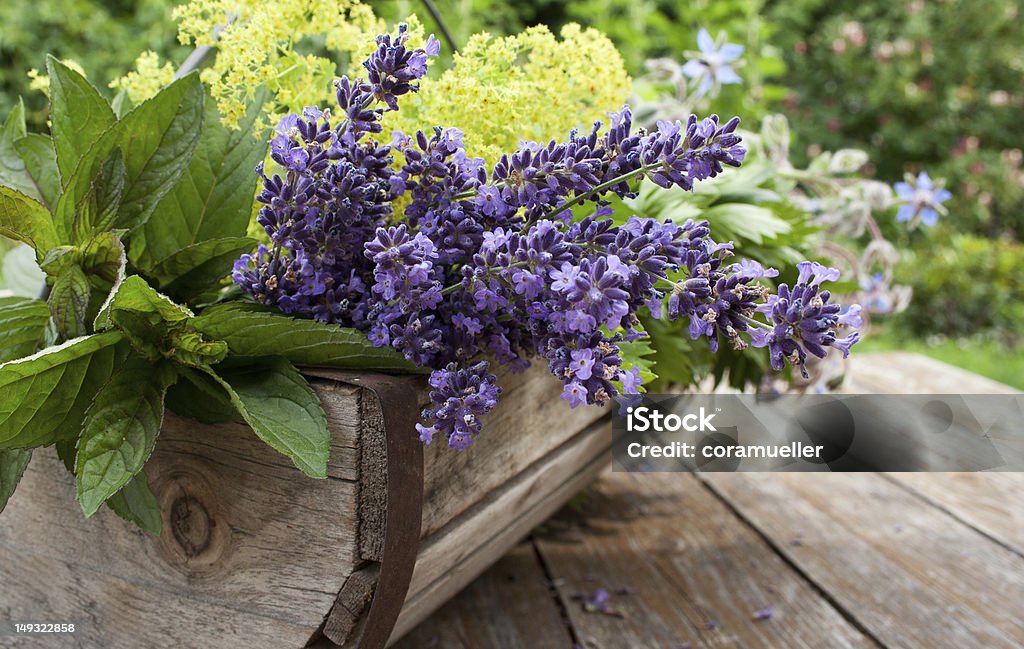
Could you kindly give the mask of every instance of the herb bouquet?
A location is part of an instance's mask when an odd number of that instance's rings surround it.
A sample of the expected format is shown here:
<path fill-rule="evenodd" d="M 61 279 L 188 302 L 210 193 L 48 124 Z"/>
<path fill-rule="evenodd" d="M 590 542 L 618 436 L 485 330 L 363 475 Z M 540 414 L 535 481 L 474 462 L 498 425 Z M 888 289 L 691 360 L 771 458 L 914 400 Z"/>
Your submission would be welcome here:
<path fill-rule="evenodd" d="M 141 471 L 155 445 L 165 408 L 208 423 L 240 418 L 310 477 L 325 477 L 330 436 L 323 408 L 295 365 L 396 372 L 429 372 L 429 403 L 417 428 L 422 441 L 466 449 L 481 432 L 502 391 L 491 368 L 495 362 L 518 370 L 543 362 L 561 382 L 566 407 L 600 405 L 641 392 L 649 368 L 642 319 L 683 320 L 690 337 L 717 348 L 766 348 L 772 368 L 802 367 L 809 354 L 822 357 L 830 346 L 847 354 L 858 334 L 841 337 L 840 328 L 857 323 L 859 307 L 842 310 L 822 285 L 839 273 L 814 262 L 802 262 L 795 283 L 771 285 L 777 271 L 750 260 L 732 260 L 731 244 L 714 242 L 708 223 L 613 214 L 610 200 L 635 197 L 641 181 L 682 192 L 743 162 L 745 154 L 736 117 L 660 122 L 651 131 L 634 127 L 629 107 L 559 142 L 526 142 L 491 165 L 467 154 L 459 129 L 386 133 L 381 120 L 417 89 L 440 45 L 432 37 L 414 48 L 404 25 L 377 38 L 362 79 L 341 78 L 336 84 L 337 109 L 309 108 L 282 118 L 270 135 L 251 136 L 261 118 L 259 94 L 236 131 L 223 126 L 196 73 L 179 78 L 134 108 L 121 100 L 111 107 L 81 75 L 53 59 L 49 63 L 52 136 L 26 133 L 18 110 L 7 120 L 0 142 L 0 233 L 30 246 L 46 280 L 40 299 L 2 297 L 0 316 L 0 508 L 6 503 L 36 447 L 52 445 L 76 479 L 79 502 L 88 517 L 106 502 L 116 513 L 157 533 L 160 515 Z M 263 241 L 247 238 L 254 168 L 263 184 L 256 199 Z"/>

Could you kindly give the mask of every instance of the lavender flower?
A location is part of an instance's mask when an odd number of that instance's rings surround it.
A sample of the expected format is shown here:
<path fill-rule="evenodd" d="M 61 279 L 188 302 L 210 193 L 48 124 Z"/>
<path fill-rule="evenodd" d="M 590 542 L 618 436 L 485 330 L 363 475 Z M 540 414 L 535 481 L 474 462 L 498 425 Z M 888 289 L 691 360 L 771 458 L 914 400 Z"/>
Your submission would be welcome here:
<path fill-rule="evenodd" d="M 940 214 L 944 215 L 948 212 L 942 204 L 951 198 L 952 194 L 939 183 L 934 183 L 926 171 L 921 171 L 916 178 L 908 173 L 904 182 L 897 182 L 894 187 L 900 206 L 897 212 L 896 220 L 900 222 L 921 223 L 927 226 L 934 226 L 937 222 Z"/>
<path fill-rule="evenodd" d="M 432 388 L 430 395 L 431 405 L 424 410 L 423 416 L 426 421 L 435 423 L 428 426 L 417 424 L 417 429 L 423 442 L 429 444 L 435 435 L 440 434 L 447 438 L 449 446 L 460 450 L 468 447 L 481 429 L 482 423 L 479 418 L 495 407 L 500 390 L 495 384 L 495 375 L 488 373 L 487 362 L 479 362 L 465 368 L 460 368 L 454 363 L 432 373 L 429 381 Z"/>
<path fill-rule="evenodd" d="M 281 120 L 270 153 L 281 172 L 268 175 L 259 167 L 263 183 L 258 221 L 271 241 L 236 262 L 233 280 L 255 300 L 295 314 L 365 330 L 373 345 L 394 347 L 413 363 L 432 368 L 430 401 L 418 430 L 424 443 L 441 434 L 452 448 L 466 449 L 481 430 L 483 417 L 495 407 L 500 390 L 487 364 L 476 360 L 483 353 L 519 372 L 539 357 L 563 384 L 562 398 L 574 407 L 637 394 L 643 385 L 638 367 L 625 367 L 619 344 L 645 336 L 637 316 L 645 310 L 670 319 L 687 318 L 693 338 L 706 337 L 713 349 L 721 338 L 742 349 L 747 335 L 779 356 L 802 363 L 806 353 L 853 343 L 837 340 L 833 329 L 856 319 L 852 311 L 844 319 L 808 276 L 771 301 L 759 280 L 778 274 L 753 262 L 728 263 L 732 245 L 713 242 L 707 222 L 672 223 L 634 216 L 616 224 L 604 202 L 607 195 L 631 196 L 640 179 L 684 189 L 742 163 L 746 152 L 737 133 L 738 117 L 721 124 L 717 116 L 660 123 L 654 131 L 634 129 L 629 106 L 611 116 L 610 124 L 543 145 L 527 142 L 488 170 L 482 160 L 466 156 L 460 130 L 436 128 L 431 133 L 395 134 L 387 145 L 376 140 L 383 111 L 397 109 L 400 97 L 414 91 L 438 45 L 431 38 L 424 49 L 408 50 L 406 29 L 400 27 L 397 35 L 378 37 L 376 49 L 365 63 L 369 81 L 340 79 L 336 87 L 341 121 L 314 107 Z M 394 214 L 391 202 L 402 196 L 405 207 L 402 215 Z M 773 320 L 771 325 L 755 319 L 760 309 Z"/>
<path fill-rule="evenodd" d="M 842 339 L 837 338 L 836 327 L 845 324 L 854 324 L 859 317 L 860 307 L 845 317 L 840 316 L 841 306 L 829 302 L 831 296 L 828 290 L 819 290 L 824 281 L 836 281 L 839 277 L 839 271 L 814 262 L 798 263 L 799 277 L 792 288 L 785 284 L 779 286 L 778 295 L 771 296 L 758 310 L 769 315 L 771 328 L 757 328 L 752 331 L 752 339 L 755 347 L 768 347 L 772 368 L 778 371 L 783 369 L 786 359 L 799 368 L 806 379 L 807 375 L 804 366 L 808 352 L 820 358 L 825 358 L 827 346 L 841 350 L 845 359 L 854 344 L 859 340 L 859 334 L 855 332 Z"/>
<path fill-rule="evenodd" d="M 716 44 L 706 29 L 700 28 L 697 40 L 699 51 L 686 53 L 689 59 L 682 67 L 681 72 L 690 79 L 700 79 L 698 94 L 702 96 L 714 87 L 723 84 L 737 84 L 743 81 L 731 66 L 742 54 L 745 48 L 741 45 L 724 42 L 720 45 Z"/>

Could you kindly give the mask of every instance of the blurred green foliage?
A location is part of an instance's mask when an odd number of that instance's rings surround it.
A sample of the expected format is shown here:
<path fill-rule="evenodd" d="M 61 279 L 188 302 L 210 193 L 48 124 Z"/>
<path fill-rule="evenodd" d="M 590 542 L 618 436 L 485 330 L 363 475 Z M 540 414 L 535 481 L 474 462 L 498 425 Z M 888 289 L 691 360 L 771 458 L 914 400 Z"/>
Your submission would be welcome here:
<path fill-rule="evenodd" d="M 899 179 L 904 171 L 928 170 L 933 177 L 946 177 L 956 198 L 949 206 L 953 223 L 990 236 L 1006 231 L 1024 235 L 1024 181 L 1019 161 L 1023 130 L 1019 118 L 1024 102 L 1024 32 L 1021 0 L 940 0 L 772 0 L 765 17 L 776 26 L 777 43 L 784 48 L 788 69 L 786 84 L 793 90 L 785 109 L 794 124 L 800 151 L 819 145 L 827 150 L 849 146 L 869 150 L 877 177 L 890 181 Z M 1001 159 L 1017 157 L 1015 171 L 1000 164 Z"/>
<path fill-rule="evenodd" d="M 1012 345 L 1024 339 L 1024 278 L 1020 272 L 1024 263 L 1024 244 L 1004 239 L 990 239 L 962 233 L 954 233 L 947 227 L 929 233 L 927 240 L 914 247 L 897 269 L 897 276 L 914 290 L 910 308 L 893 318 L 892 325 L 900 334 L 920 338 L 933 334 L 954 337 L 970 336 L 984 332 L 995 335 Z"/>
<path fill-rule="evenodd" d="M 175 27 L 169 16 L 176 0 L 4 0 L 0 5 L 0 60 L 0 115 L 8 115 L 20 96 L 24 97 L 27 112 L 26 119 L 31 130 L 44 129 L 46 122 L 46 99 L 42 92 L 29 89 L 29 69 L 45 69 L 45 56 L 50 53 L 61 59 L 72 59 L 84 68 L 93 82 L 103 91 L 110 80 L 128 71 L 141 51 L 152 50 L 179 62 L 188 53 L 177 43 Z"/>

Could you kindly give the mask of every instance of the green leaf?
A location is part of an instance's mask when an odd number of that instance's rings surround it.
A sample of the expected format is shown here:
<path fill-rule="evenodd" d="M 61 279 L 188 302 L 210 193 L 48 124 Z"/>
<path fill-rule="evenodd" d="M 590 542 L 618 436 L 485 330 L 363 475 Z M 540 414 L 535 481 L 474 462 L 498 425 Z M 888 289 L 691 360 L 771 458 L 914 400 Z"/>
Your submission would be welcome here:
<path fill-rule="evenodd" d="M 51 248 L 61 244 L 50 213 L 42 204 L 26 195 L 8 187 L 0 186 L 0 235 L 20 241 L 35 248 L 37 261 L 41 260 L 44 253 Z"/>
<path fill-rule="evenodd" d="M 281 358 L 271 358 L 257 364 L 240 368 L 218 370 L 218 374 L 210 370 L 210 375 L 224 387 L 238 411 L 261 439 L 290 458 L 301 471 L 313 478 L 325 478 L 330 444 L 330 437 L 325 414 L 318 398 L 301 374 L 287 361 Z"/>
<path fill-rule="evenodd" d="M 78 164 L 92 146 L 115 122 L 115 116 L 107 102 L 93 86 L 80 74 L 53 57 L 47 56 L 47 70 L 50 81 L 49 97 L 50 101 L 51 127 L 58 166 L 62 178 L 70 179 Z"/>
<path fill-rule="evenodd" d="M 389 347 L 375 348 L 363 333 L 353 329 L 311 320 L 293 318 L 271 310 L 240 303 L 230 303 L 211 307 L 195 318 L 193 323 L 196 329 L 210 338 L 227 342 L 232 354 L 245 357 L 282 356 L 296 364 L 302 365 L 416 373 L 424 371 L 408 362 L 401 354 Z"/>
<path fill-rule="evenodd" d="M 15 142 L 26 136 L 26 128 L 24 116 L 24 107 L 20 98 L 0 129 L 0 185 L 14 189 L 34 199 L 42 199 L 38 192 L 34 182 L 26 170 L 25 164 L 15 147 Z"/>
<path fill-rule="evenodd" d="M 14 296 L 29 297 L 33 298 L 40 295 L 46 280 L 46 276 L 36 263 L 35 254 L 32 248 L 24 244 L 19 244 L 4 255 L 2 269 L 3 284 Z"/>
<path fill-rule="evenodd" d="M 180 374 L 188 380 L 178 382 L 169 389 L 166 400 L 167 407 L 179 416 L 190 418 L 203 423 L 216 424 L 237 421 L 244 421 L 236 409 L 228 393 L 222 385 L 204 372 L 195 371 L 188 368 L 179 368 Z"/>
<path fill-rule="evenodd" d="M 74 474 L 74 468 L 76 453 L 77 436 L 75 437 L 57 441 L 54 445 L 57 455 L 69 473 Z"/>
<path fill-rule="evenodd" d="M 121 518 L 136 525 L 145 531 L 155 536 L 159 536 L 162 532 L 162 518 L 160 506 L 147 481 L 144 473 L 140 472 L 127 483 L 122 489 L 107 500 L 107 505 Z"/>
<path fill-rule="evenodd" d="M 35 188 L 35 192 L 49 210 L 54 210 L 61 191 L 61 183 L 53 143 L 50 137 L 40 134 L 30 134 L 25 137 L 19 139 L 14 142 L 14 147 L 24 163 L 25 171 Z"/>
<path fill-rule="evenodd" d="M 95 232 L 108 230 L 115 224 L 125 188 L 126 172 L 120 148 L 115 148 L 101 166 L 82 199 L 76 207 L 71 228 L 71 241 L 82 242 Z"/>
<path fill-rule="evenodd" d="M 24 448 L 51 444 L 60 440 L 76 437 L 80 431 L 82 419 L 94 395 L 109 377 L 121 355 L 118 344 L 122 339 L 121 333 L 110 332 L 72 340 L 44 350 L 32 356 L 0 364 L 0 448 Z"/>
<path fill-rule="evenodd" d="M 156 263 L 146 274 L 159 282 L 160 288 L 177 297 L 188 299 L 216 285 L 231 273 L 233 264 L 242 254 L 252 251 L 256 245 L 255 239 L 243 238 L 212 239 L 189 245 L 179 250 L 170 256 Z"/>
<path fill-rule="evenodd" d="M 163 352 L 171 332 L 177 329 L 193 316 L 188 309 L 178 305 L 151 287 L 140 277 L 133 275 L 123 280 L 96 317 L 94 326 L 98 330 L 114 326 L 124 332 L 136 350 L 154 360 Z"/>
<path fill-rule="evenodd" d="M 117 233 L 111 232 L 102 232 L 89 240 L 80 252 L 82 266 L 90 275 L 94 275 L 112 283 L 117 283 L 122 277 L 126 261 L 124 247 Z"/>
<path fill-rule="evenodd" d="M 791 225 L 778 217 L 769 208 L 745 203 L 730 203 L 715 206 L 704 211 L 702 217 L 710 222 L 712 231 L 719 240 L 745 239 L 759 245 L 791 231 Z"/>
<path fill-rule="evenodd" d="M 160 202 L 152 217 L 133 239 L 131 249 L 132 261 L 138 267 L 147 271 L 155 269 L 159 262 L 173 256 L 181 250 L 207 240 L 236 239 L 245 235 L 251 217 L 252 205 L 258 178 L 254 170 L 266 155 L 267 139 L 264 133 L 252 133 L 254 125 L 266 100 L 266 93 L 260 89 L 236 130 L 223 125 L 214 100 L 208 98 L 202 134 L 188 169 L 178 184 Z"/>
<path fill-rule="evenodd" d="M 91 292 L 91 284 L 79 265 L 72 263 L 64 266 L 53 285 L 48 301 L 51 314 L 58 332 L 65 339 L 76 338 L 87 334 L 87 323 Z"/>
<path fill-rule="evenodd" d="M 32 449 L 0 449 L 0 513 L 2 513 L 29 463 L 32 453 Z"/>
<path fill-rule="evenodd" d="M 77 447 L 75 469 L 78 498 L 86 517 L 93 515 L 105 501 L 116 493 L 139 473 L 153 451 L 163 418 L 164 408 L 164 396 L 168 387 L 176 380 L 177 375 L 172 365 L 162 362 L 156 364 L 137 356 L 130 356 L 97 394 L 87 412 Z"/>
<path fill-rule="evenodd" d="M 43 343 L 46 327 L 50 316 L 47 304 L 41 300 L 18 298 L 0 298 L 0 363 L 34 354 Z"/>
<path fill-rule="evenodd" d="M 622 358 L 622 368 L 627 371 L 635 367 L 639 369 L 643 384 L 639 390 L 646 391 L 645 386 L 649 385 L 659 377 L 654 371 L 657 359 L 649 338 L 640 338 L 633 341 L 624 341 L 617 344 Z"/>
<path fill-rule="evenodd" d="M 171 348 L 168 357 L 188 366 L 201 367 L 220 363 L 227 356 L 229 349 L 226 343 L 222 341 L 211 341 L 204 339 L 202 335 L 193 331 L 173 332 L 170 337 L 170 344 Z"/>
<path fill-rule="evenodd" d="M 145 223 L 161 199 L 172 189 L 186 169 L 202 128 L 203 106 L 203 90 L 196 74 L 190 74 L 164 88 L 157 95 L 136 107 L 106 131 L 89 149 L 66 182 L 64 191 L 55 209 L 55 220 L 59 231 L 70 236 L 77 207 L 105 162 L 117 147 L 121 149 L 126 176 L 124 190 L 113 227 L 131 230 Z"/>

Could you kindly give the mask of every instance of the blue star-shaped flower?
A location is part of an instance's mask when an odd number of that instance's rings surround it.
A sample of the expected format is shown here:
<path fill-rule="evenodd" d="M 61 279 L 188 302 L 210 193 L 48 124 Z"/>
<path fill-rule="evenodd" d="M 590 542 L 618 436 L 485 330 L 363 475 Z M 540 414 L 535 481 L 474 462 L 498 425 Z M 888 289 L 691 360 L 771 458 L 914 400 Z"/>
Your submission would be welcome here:
<path fill-rule="evenodd" d="M 735 84 L 743 82 L 741 78 L 731 66 L 742 54 L 745 48 L 741 45 L 729 43 L 724 43 L 719 47 L 703 27 L 699 32 L 697 40 L 699 52 L 686 52 L 687 56 L 691 57 L 682 67 L 682 73 L 689 78 L 693 79 L 700 78 L 698 93 L 702 95 L 706 94 L 712 87 L 723 84 Z"/>

